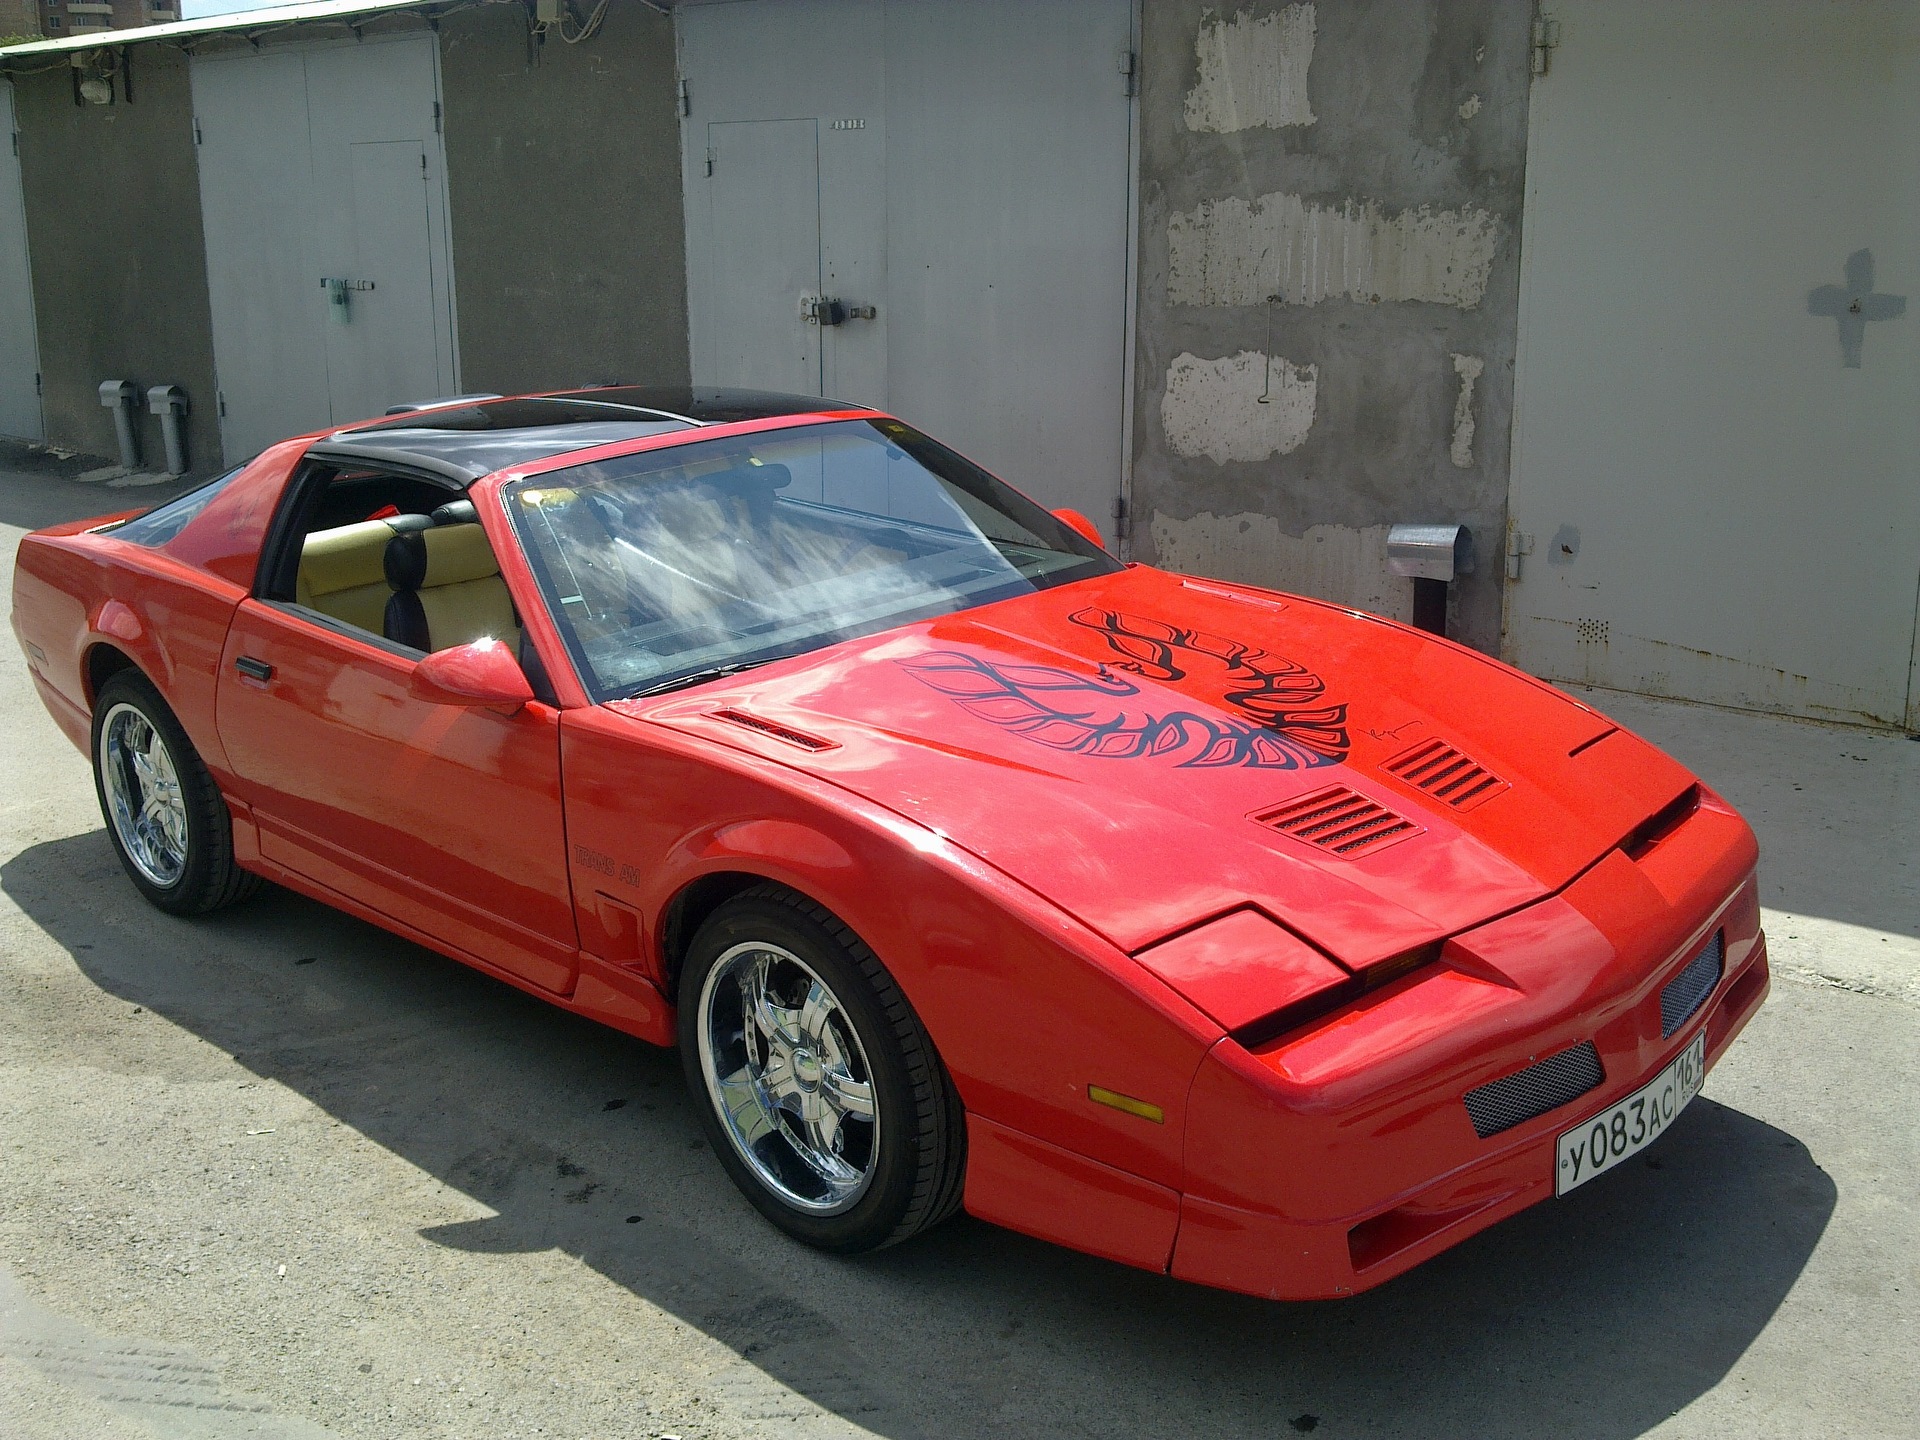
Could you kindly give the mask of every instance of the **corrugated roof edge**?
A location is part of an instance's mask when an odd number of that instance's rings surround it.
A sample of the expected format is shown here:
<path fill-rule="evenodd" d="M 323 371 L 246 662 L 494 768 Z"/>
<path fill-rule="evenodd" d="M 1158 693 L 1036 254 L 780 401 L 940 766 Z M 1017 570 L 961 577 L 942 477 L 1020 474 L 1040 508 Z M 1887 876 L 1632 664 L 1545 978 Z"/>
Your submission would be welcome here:
<path fill-rule="evenodd" d="M 124 29 L 101 30 L 0 48 L 0 68 L 17 59 L 30 60 L 38 57 L 225 33 L 243 34 L 286 26 L 413 11 L 430 12 L 469 7 L 475 0 L 386 0 L 382 3 L 365 0 L 316 0 L 312 3 L 294 4 Z M 480 3 L 515 3 L 515 0 L 480 0 Z"/>

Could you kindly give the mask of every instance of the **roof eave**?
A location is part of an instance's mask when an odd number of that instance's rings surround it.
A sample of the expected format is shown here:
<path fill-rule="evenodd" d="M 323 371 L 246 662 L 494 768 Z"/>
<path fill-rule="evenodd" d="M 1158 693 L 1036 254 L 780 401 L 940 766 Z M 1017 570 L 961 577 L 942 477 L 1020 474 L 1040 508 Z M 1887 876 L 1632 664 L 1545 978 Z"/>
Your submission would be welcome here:
<path fill-rule="evenodd" d="M 312 0 L 308 2 L 130 28 L 98 30 L 0 48 L 0 70 L 19 62 L 102 49 L 117 49 L 139 44 L 182 41 L 225 34 L 247 37 L 286 27 L 332 22 L 350 26 L 354 18 L 375 19 L 392 14 L 438 12 L 471 6 L 476 0 Z M 499 0 L 478 0 L 478 3 L 499 3 Z"/>

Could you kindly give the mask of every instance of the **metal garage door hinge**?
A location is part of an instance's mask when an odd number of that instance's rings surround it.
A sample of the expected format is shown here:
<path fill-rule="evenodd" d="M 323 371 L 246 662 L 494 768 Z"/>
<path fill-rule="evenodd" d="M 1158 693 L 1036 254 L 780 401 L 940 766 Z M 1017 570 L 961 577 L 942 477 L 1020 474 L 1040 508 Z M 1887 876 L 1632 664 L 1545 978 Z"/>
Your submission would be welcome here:
<path fill-rule="evenodd" d="M 434 133 L 439 135 L 442 131 L 442 104 L 437 99 L 432 106 L 432 113 Z"/>
<path fill-rule="evenodd" d="M 1118 57 L 1118 70 L 1123 79 L 1123 94 L 1130 97 L 1138 93 L 1138 53 L 1130 47 L 1122 47 Z"/>
<path fill-rule="evenodd" d="M 34 375 L 36 395 L 43 395 L 42 380 L 42 376 L 41 372 L 36 371 Z"/>
<path fill-rule="evenodd" d="M 1533 552 L 1535 536 L 1520 532 L 1516 523 L 1510 520 L 1505 548 L 1506 574 L 1509 579 L 1517 580 L 1521 574 L 1522 557 Z"/>
<path fill-rule="evenodd" d="M 715 154 L 713 148 L 709 147 L 705 153 L 705 175 L 710 177 L 714 174 Z"/>
<path fill-rule="evenodd" d="M 690 82 L 683 78 L 678 82 L 679 113 L 683 116 L 690 116 L 692 112 Z"/>
<path fill-rule="evenodd" d="M 1534 76 L 1545 76 L 1549 71 L 1552 52 L 1560 44 L 1560 22 L 1543 15 L 1534 20 L 1531 30 L 1531 69 Z"/>
<path fill-rule="evenodd" d="M 192 117 L 193 140 L 195 145 L 200 146 L 203 142 L 203 137 L 200 123 L 197 116 Z"/>
<path fill-rule="evenodd" d="M 1112 516 L 1116 525 L 1116 534 L 1123 542 L 1131 537 L 1131 516 L 1129 503 L 1125 496 L 1116 496 L 1112 505 Z"/>
<path fill-rule="evenodd" d="M 216 394 L 218 416 L 224 418 L 227 413 L 227 408 L 223 391 L 217 391 Z"/>
<path fill-rule="evenodd" d="M 19 132 L 16 130 L 11 133 L 12 154 L 16 157 L 19 155 Z"/>

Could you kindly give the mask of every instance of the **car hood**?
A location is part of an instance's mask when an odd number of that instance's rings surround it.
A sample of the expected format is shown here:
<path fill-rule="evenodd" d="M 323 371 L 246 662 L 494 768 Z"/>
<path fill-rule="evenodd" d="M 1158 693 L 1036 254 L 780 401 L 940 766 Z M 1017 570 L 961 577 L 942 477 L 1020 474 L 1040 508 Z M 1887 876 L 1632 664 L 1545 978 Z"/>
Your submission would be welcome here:
<path fill-rule="evenodd" d="M 1572 699 L 1480 654 L 1393 623 L 1315 601 L 1136 568 L 887 631 L 675 695 L 614 705 L 636 718 L 713 738 L 816 774 L 923 824 L 1042 894 L 1130 953 L 1210 917 L 1247 905 L 1261 909 L 1355 970 L 1380 963 L 1555 892 L 1694 782 L 1681 766 Z"/>

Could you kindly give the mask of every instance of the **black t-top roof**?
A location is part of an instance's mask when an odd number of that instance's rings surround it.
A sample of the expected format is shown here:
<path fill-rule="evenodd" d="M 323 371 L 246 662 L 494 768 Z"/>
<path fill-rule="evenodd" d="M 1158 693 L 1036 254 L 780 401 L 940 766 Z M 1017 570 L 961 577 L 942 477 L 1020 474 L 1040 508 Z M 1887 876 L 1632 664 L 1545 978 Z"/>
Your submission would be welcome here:
<path fill-rule="evenodd" d="M 440 409 L 411 412 L 337 432 L 315 445 L 310 453 L 321 457 L 374 464 L 398 464 L 431 471 L 464 485 L 487 474 L 536 459 L 674 431 L 749 420 L 862 407 L 820 397 L 721 388 L 608 386 L 540 396 L 477 399 Z"/>

